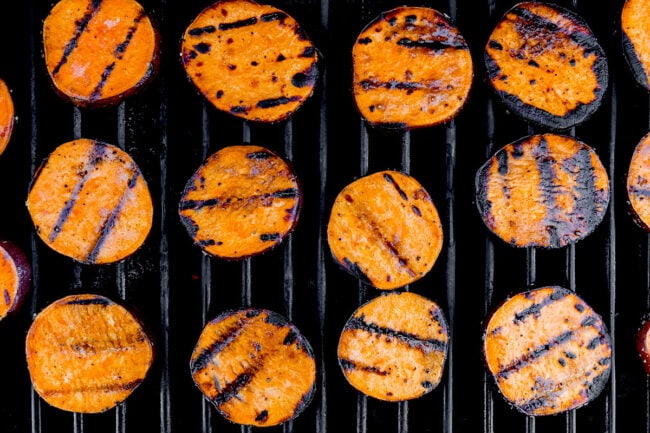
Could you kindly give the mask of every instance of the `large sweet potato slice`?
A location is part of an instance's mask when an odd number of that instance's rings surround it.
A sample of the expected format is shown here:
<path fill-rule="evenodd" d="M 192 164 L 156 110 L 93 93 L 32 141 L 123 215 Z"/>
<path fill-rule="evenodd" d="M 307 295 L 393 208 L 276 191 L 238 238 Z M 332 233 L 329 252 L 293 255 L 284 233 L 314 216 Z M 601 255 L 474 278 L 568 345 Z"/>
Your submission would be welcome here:
<path fill-rule="evenodd" d="M 6 148 L 10 140 L 13 130 L 15 113 L 14 110 L 13 100 L 11 94 L 7 85 L 4 81 L 0 79 L 0 154 L 2 154 Z"/>

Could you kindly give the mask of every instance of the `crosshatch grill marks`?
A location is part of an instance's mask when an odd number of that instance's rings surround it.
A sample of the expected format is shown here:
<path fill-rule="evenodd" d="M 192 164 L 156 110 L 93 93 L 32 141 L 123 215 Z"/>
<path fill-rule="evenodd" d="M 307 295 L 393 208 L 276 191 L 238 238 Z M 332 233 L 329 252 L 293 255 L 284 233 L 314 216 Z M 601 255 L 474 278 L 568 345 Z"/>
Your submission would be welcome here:
<path fill-rule="evenodd" d="M 298 329 L 283 317 L 271 311 L 254 309 L 244 309 L 236 311 L 226 311 L 206 325 L 195 347 L 190 363 L 190 368 L 195 384 L 215 406 L 221 415 L 233 422 L 245 425 L 272 426 L 292 419 L 308 406 L 314 394 L 316 369 L 313 351 Z"/>
<path fill-rule="evenodd" d="M 182 43 L 182 61 L 188 76 L 204 96 L 218 109 L 249 120 L 273 123 L 287 119 L 312 95 L 318 76 L 318 55 L 316 49 L 304 31 L 292 17 L 276 8 L 249 0 L 218 1 L 201 12 L 186 30 Z"/>
<path fill-rule="evenodd" d="M 601 392 L 609 375 L 611 360 L 611 345 L 606 327 L 601 317 L 573 292 L 560 287 L 543 287 L 515 295 L 502 303 L 489 318 L 484 335 L 484 353 L 487 365 L 504 397 L 521 411 L 529 415 L 546 415 L 574 409 L 587 403 Z"/>

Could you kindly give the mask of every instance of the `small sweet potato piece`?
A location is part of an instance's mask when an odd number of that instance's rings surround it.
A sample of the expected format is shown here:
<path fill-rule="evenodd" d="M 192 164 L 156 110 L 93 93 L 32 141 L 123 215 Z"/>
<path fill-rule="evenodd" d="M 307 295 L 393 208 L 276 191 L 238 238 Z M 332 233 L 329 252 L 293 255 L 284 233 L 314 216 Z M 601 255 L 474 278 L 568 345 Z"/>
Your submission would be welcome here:
<path fill-rule="evenodd" d="M 602 221 L 609 202 L 609 182 L 607 173 L 594 150 L 584 143 L 572 137 L 554 134 L 544 134 L 525 137 L 500 149 L 478 170 L 475 181 L 476 201 L 481 217 L 489 229 L 504 241 L 516 247 L 532 247 L 559 248 L 578 241 L 589 235 Z"/>
<path fill-rule="evenodd" d="M 337 196 L 331 210 L 327 229 L 328 243 L 334 259 L 346 270 L 364 282 L 380 289 L 395 289 L 416 281 L 430 271 L 442 248 L 443 232 L 437 210 L 429 194 L 417 180 L 403 173 L 395 171 L 381 171 L 358 179 L 345 187 Z"/>
<path fill-rule="evenodd" d="M 605 53 L 591 30 L 581 17 L 564 8 L 540 2 L 521 2 L 506 12 L 491 34 L 485 48 L 485 60 L 489 81 L 507 108 L 522 118 L 542 126 L 557 129 L 565 129 L 583 122 L 589 118 L 599 107 L 608 84 L 608 66 Z"/>
<path fill-rule="evenodd" d="M 30 186 L 26 205 L 38 235 L 52 249 L 77 261 L 88 264 L 103 264 L 119 261 L 136 251 L 143 243 L 151 230 L 153 215 L 153 204 L 147 184 L 138 166 L 128 154 L 115 146 L 90 139 L 79 139 L 59 145 L 43 162 L 35 174 Z"/>
<path fill-rule="evenodd" d="M 293 18 L 283 11 L 272 6 L 259 4 L 251 0 L 220 0 L 204 9 L 187 28 L 183 37 L 181 59 L 187 74 L 202 95 L 218 109 L 244 119 L 260 122 L 274 123 L 287 119 L 312 95 L 318 76 L 318 52 L 305 32 Z"/>
<path fill-rule="evenodd" d="M 403 401 L 417 398 L 430 392 L 437 387 L 441 380 L 446 359 L 449 336 L 446 321 L 442 311 L 436 303 L 420 295 L 410 292 L 391 292 L 378 296 L 357 309 L 347 322 L 340 337 L 337 351 L 339 363 L 346 378 L 353 387 L 367 395 L 384 401 Z"/>
<path fill-rule="evenodd" d="M 504 301 L 490 316 L 485 329 L 483 350 L 488 369 L 493 376 L 502 395 L 519 411 L 531 416 L 556 414 L 583 406 L 598 396 L 604 388 L 610 375 L 612 352 L 611 341 L 602 318 L 575 293 L 557 286 L 550 286 L 530 290 L 513 296 Z"/>
<path fill-rule="evenodd" d="M 278 245 L 293 229 L 297 223 L 302 201 L 302 194 L 300 184 L 289 163 L 276 154 L 265 148 L 253 145 L 236 145 L 223 148 L 212 155 L 199 167 L 187 183 L 179 204 L 179 215 L 194 243 L 211 255 L 226 259 L 241 259 L 262 253 Z"/>
<path fill-rule="evenodd" d="M 650 26 L 650 3 L 645 0 L 626 0 L 621 12 L 621 32 L 623 51 L 624 55 L 636 81 L 644 88 L 650 90 L 650 38 L 648 38 L 648 29 Z"/>
<path fill-rule="evenodd" d="M 640 227 L 650 232 L 650 133 L 647 133 L 640 141 L 637 145 L 630 161 L 627 176 L 627 191 L 629 207 L 634 220 Z"/>
<path fill-rule="evenodd" d="M 158 33 L 142 6 L 134 0 L 60 0 L 51 10 L 43 24 L 43 42 L 46 67 L 57 92 L 81 107 L 98 107 L 116 104 L 134 93 L 150 82 L 157 71 L 159 43 Z"/>
<path fill-rule="evenodd" d="M 642 319 L 641 327 L 637 330 L 636 341 L 636 347 L 639 355 L 643 364 L 646 373 L 650 375 L 650 316 L 647 316 Z"/>
<path fill-rule="evenodd" d="M 450 23 L 449 18 L 432 8 L 402 6 L 383 13 L 364 28 L 358 37 L 353 47 L 353 90 L 356 104 L 362 116 L 371 124 L 407 129 L 433 126 L 450 120 L 461 110 L 468 97 L 473 77 L 473 64 L 467 43 L 456 27 Z"/>
<path fill-rule="evenodd" d="M 226 311 L 205 326 L 191 356 L 190 369 L 194 382 L 208 400 L 212 402 L 222 416 L 234 423 L 262 427 L 280 424 L 297 417 L 310 403 L 315 392 L 316 366 L 312 349 L 309 343 L 296 327 L 277 313 L 262 309 L 248 308 L 236 311 Z"/>
<path fill-rule="evenodd" d="M 89 294 L 67 296 L 54 302 L 41 311 L 30 326 L 26 340 L 26 354 L 29 373 L 35 390 L 48 404 L 63 410 L 82 413 L 100 413 L 112 408 L 124 401 L 145 378 L 154 359 L 153 344 L 138 319 L 127 309 L 102 296 Z"/>
<path fill-rule="evenodd" d="M 30 290 L 31 282 L 31 266 L 24 252 L 14 242 L 4 240 L 0 242 L 0 320 L 18 311 Z"/>
<path fill-rule="evenodd" d="M 13 101 L 9 89 L 4 81 L 0 78 L 0 155 L 4 152 L 10 140 L 13 129 L 15 115 Z"/>

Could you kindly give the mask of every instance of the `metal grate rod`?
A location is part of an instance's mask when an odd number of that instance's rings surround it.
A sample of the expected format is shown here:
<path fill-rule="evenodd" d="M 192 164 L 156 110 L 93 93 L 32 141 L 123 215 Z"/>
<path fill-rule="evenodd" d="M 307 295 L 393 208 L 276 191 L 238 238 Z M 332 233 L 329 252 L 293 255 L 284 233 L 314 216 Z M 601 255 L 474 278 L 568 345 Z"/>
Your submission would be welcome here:
<path fill-rule="evenodd" d="M 455 315 L 456 283 L 456 250 L 455 227 L 455 176 L 457 139 L 456 134 L 456 122 L 452 119 L 449 123 L 446 130 L 446 206 L 447 224 L 446 233 L 447 241 L 446 286 L 449 334 L 452 338 L 448 347 L 447 372 L 447 379 L 444 390 L 444 401 L 443 432 L 448 433 L 453 432 L 453 409 L 454 357 L 453 342 Z M 450 0 L 451 15 L 455 17 L 455 1 Z"/>

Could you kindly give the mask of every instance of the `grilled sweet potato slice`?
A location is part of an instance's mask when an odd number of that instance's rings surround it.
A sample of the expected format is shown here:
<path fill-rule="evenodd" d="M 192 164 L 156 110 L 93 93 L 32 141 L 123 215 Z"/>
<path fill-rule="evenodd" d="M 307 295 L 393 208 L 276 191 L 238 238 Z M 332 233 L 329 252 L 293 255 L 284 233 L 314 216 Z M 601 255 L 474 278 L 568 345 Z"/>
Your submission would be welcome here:
<path fill-rule="evenodd" d="M 644 367 L 646 373 L 650 375 L 650 316 L 647 316 L 642 319 L 641 327 L 637 330 L 636 341 L 636 347 Z"/>
<path fill-rule="evenodd" d="M 128 154 L 117 147 L 110 144 L 84 138 L 61 144 L 45 159 L 35 174 L 29 189 L 27 207 L 38 235 L 52 249 L 79 262 L 89 264 L 102 264 L 120 261 L 134 252 L 143 244 L 151 229 L 153 216 L 153 204 L 147 184 L 138 166 Z"/>
<path fill-rule="evenodd" d="M 650 232 L 650 133 L 647 133 L 640 141 L 637 145 L 630 161 L 627 176 L 627 189 L 629 208 L 636 224 Z"/>
<path fill-rule="evenodd" d="M 356 180 L 339 192 L 332 207 L 327 228 L 328 243 L 333 257 L 343 268 L 362 281 L 379 289 L 394 289 L 418 280 L 430 271 L 442 248 L 443 232 L 437 210 L 429 194 L 417 180 L 403 173 L 389 170 L 374 173 Z"/>
<path fill-rule="evenodd" d="M 264 147 L 253 145 L 236 145 L 223 148 L 212 155 L 200 166 L 187 183 L 179 204 L 180 217 L 195 244 L 211 255 L 226 259 L 241 259 L 262 253 L 278 245 L 292 231 L 298 220 L 302 201 L 301 187 L 297 177 L 287 161 Z"/>
<path fill-rule="evenodd" d="M 0 320 L 8 316 L 17 312 L 20 308 L 25 298 L 29 292 L 31 283 L 31 266 L 26 256 L 20 247 L 13 242 L 5 240 L 1 240 L 0 245 Z"/>
<path fill-rule="evenodd" d="M 226 311 L 205 326 L 193 351 L 190 364 L 192 378 L 205 397 L 213 403 L 221 415 L 235 423 L 262 427 L 276 425 L 295 418 L 310 404 L 315 390 L 316 366 L 312 349 L 309 343 L 296 327 L 277 313 L 262 309 L 248 308 L 236 311 Z"/>
<path fill-rule="evenodd" d="M 551 415 L 580 407 L 597 397 L 605 386 L 610 374 L 612 351 L 611 341 L 602 318 L 574 292 L 556 286 L 535 289 L 514 295 L 502 303 L 490 317 L 485 330 L 483 347 L 488 369 L 493 376 L 502 394 L 515 408 L 529 415 Z"/>
<path fill-rule="evenodd" d="M 10 140 L 13 130 L 15 113 L 14 110 L 13 100 L 7 84 L 0 78 L 0 155 L 4 152 Z"/>
<path fill-rule="evenodd" d="M 475 181 L 476 201 L 481 217 L 489 229 L 504 241 L 516 247 L 532 247 L 559 248 L 578 241 L 589 235 L 602 221 L 609 202 L 609 184 L 607 172 L 593 149 L 584 143 L 572 137 L 554 134 L 544 134 L 525 137 L 500 149 L 478 170 Z"/>
<path fill-rule="evenodd" d="M 524 2 L 516 5 L 503 16 L 491 34 L 485 48 L 485 59 L 489 81 L 507 108 L 524 119 L 549 128 L 565 129 L 585 121 L 598 109 L 608 84 L 608 68 L 606 56 L 595 36 L 582 18 L 570 11 L 560 7 L 539 2 Z"/>
<path fill-rule="evenodd" d="M 112 408 L 124 401 L 145 378 L 153 362 L 154 352 L 153 344 L 139 320 L 127 309 L 102 296 L 89 294 L 67 296 L 54 302 L 39 313 L 29 329 L 26 340 L 26 353 L 28 369 L 35 390 L 48 404 L 63 410 L 82 413 L 99 413 Z"/>
<path fill-rule="evenodd" d="M 150 82 L 157 71 L 159 43 L 157 31 L 142 6 L 134 0 L 60 0 L 51 10 L 43 24 L 43 42 L 46 67 L 57 92 L 81 107 L 97 107 L 115 104 L 128 97 Z"/>
<path fill-rule="evenodd" d="M 247 120 L 272 123 L 287 119 L 312 95 L 318 76 L 318 52 L 306 33 L 294 19 L 283 11 L 272 6 L 259 4 L 251 0 L 220 0 L 204 9 L 187 28 L 182 40 L 182 61 L 187 74 L 203 96 L 218 109 Z"/>
<path fill-rule="evenodd" d="M 420 295 L 410 292 L 391 292 L 379 296 L 359 307 L 346 323 L 338 344 L 338 361 L 346 378 L 353 387 L 367 395 L 384 401 L 402 401 L 418 398 L 436 388 L 441 380 L 446 359 L 449 336 L 446 322 L 443 312 L 436 303 Z"/>
<path fill-rule="evenodd" d="M 624 55 L 636 81 L 645 88 L 650 90 L 650 38 L 648 38 L 648 29 L 650 26 L 650 3 L 645 0 L 626 0 L 621 12 L 621 35 Z"/>
<path fill-rule="evenodd" d="M 362 116 L 371 124 L 408 129 L 431 126 L 445 122 L 456 116 L 467 100 L 473 79 L 473 65 L 468 46 L 464 38 L 446 16 L 431 8 L 402 6 L 383 13 L 364 28 L 353 46 L 353 90 L 356 104 Z"/>

